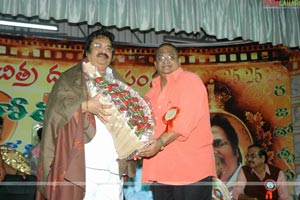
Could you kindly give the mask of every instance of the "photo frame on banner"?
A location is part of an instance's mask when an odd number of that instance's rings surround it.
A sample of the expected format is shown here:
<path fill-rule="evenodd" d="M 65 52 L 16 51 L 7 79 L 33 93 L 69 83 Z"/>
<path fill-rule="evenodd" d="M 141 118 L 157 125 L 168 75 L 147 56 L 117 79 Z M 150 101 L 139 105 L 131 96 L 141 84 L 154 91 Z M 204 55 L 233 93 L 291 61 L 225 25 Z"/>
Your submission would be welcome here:
<path fill-rule="evenodd" d="M 227 101 L 229 101 L 232 97 L 230 92 L 226 85 L 220 82 L 215 81 L 214 79 L 210 79 L 206 84 L 208 95 L 210 109 L 211 121 L 212 125 L 218 125 L 218 122 L 213 123 L 214 117 L 219 117 L 222 121 L 219 122 L 223 124 L 226 120 L 231 126 L 233 130 L 226 130 L 225 126 L 223 132 L 230 131 L 223 137 L 228 139 L 226 140 L 230 140 L 230 138 L 233 138 L 232 134 L 236 134 L 237 140 L 237 145 L 238 153 L 241 158 L 236 158 L 241 161 L 236 161 L 241 164 L 246 164 L 245 160 L 245 156 L 247 152 L 247 147 L 253 143 L 253 139 L 251 134 L 248 128 L 243 121 L 233 114 L 225 110 L 225 106 Z M 233 141 L 229 141 L 232 149 L 234 149 Z M 221 127 L 222 129 L 224 125 L 219 124 Z M 226 179 L 222 181 L 227 181 Z M 214 136 L 215 135 L 213 130 Z M 214 138 L 215 142 L 215 137 Z"/>
<path fill-rule="evenodd" d="M 251 62 L 249 61 L 251 57 L 244 57 L 248 62 L 235 62 L 234 66 L 227 60 L 231 57 L 223 56 L 223 63 L 210 64 L 209 66 L 201 66 L 201 71 L 194 68 L 195 64 L 184 63 L 183 66 L 186 70 L 190 70 L 198 73 L 208 88 L 208 93 L 210 100 L 211 115 L 219 114 L 228 119 L 233 118 L 229 121 L 238 132 L 239 141 L 245 144 L 239 144 L 240 149 L 243 159 L 245 165 L 245 154 L 247 151 L 247 146 L 253 143 L 261 143 L 265 148 L 269 157 L 269 163 L 281 168 L 285 174 L 287 180 L 293 182 L 296 177 L 295 165 L 294 144 L 292 122 L 292 115 L 290 77 L 287 68 L 284 64 L 286 61 L 272 60 L 274 61 L 262 60 Z M 292 184 L 289 189 L 292 195 L 294 192 L 294 187 Z M 234 121 L 238 121 L 243 130 L 237 127 Z M 212 89 L 207 86 L 210 84 L 215 86 Z M 283 48 L 284 53 L 287 50 Z"/>

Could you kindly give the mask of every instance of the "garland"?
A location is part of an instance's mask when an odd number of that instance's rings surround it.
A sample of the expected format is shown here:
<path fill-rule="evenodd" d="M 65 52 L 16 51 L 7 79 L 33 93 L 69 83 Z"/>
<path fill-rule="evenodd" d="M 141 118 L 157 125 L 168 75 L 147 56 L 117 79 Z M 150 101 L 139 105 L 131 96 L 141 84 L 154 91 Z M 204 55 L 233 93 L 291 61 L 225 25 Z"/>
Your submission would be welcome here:
<path fill-rule="evenodd" d="M 92 66 L 90 62 L 84 62 L 83 65 L 86 72 L 89 78 L 86 81 L 90 97 L 94 97 L 99 93 L 103 94 L 99 98 L 99 102 L 111 102 L 113 105 L 111 109 L 112 116 L 110 117 L 109 121 L 105 123 L 107 130 L 111 133 L 118 156 L 119 159 L 132 159 L 132 155 L 144 148 L 149 140 L 153 137 L 154 131 L 154 122 L 152 118 L 152 111 L 149 104 L 134 90 L 124 83 L 116 79 L 109 73 L 103 78 L 98 71 Z"/>
<path fill-rule="evenodd" d="M 124 117 L 129 127 L 135 130 L 135 133 L 139 138 L 146 134 L 149 134 L 153 132 L 153 124 L 152 115 L 150 107 L 143 98 L 141 98 L 137 92 L 131 89 L 131 88 L 120 81 L 106 77 L 96 77 L 92 79 L 92 81 L 96 87 L 100 89 L 100 90 L 109 100 L 113 102 L 116 106 L 118 110 Z"/>

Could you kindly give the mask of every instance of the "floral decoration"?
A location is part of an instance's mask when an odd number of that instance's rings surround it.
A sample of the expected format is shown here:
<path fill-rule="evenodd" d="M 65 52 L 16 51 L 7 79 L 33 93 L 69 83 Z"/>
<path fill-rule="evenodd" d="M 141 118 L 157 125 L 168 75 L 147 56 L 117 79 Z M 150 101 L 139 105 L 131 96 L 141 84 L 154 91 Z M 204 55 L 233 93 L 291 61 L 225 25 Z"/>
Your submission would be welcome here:
<path fill-rule="evenodd" d="M 127 123 L 131 129 L 135 129 L 136 136 L 140 137 L 147 135 L 152 134 L 153 130 L 153 126 L 152 113 L 150 106 L 138 93 L 122 82 L 112 78 L 106 77 L 102 77 L 98 76 L 93 79 L 95 83 L 94 83 L 97 88 L 110 100 L 116 105 L 119 111 L 123 115 L 127 122 Z"/>
<path fill-rule="evenodd" d="M 252 136 L 254 137 L 254 142 L 260 143 L 266 149 L 269 159 L 269 161 L 271 164 L 274 159 L 274 151 L 272 148 L 273 140 L 273 136 L 270 130 L 264 130 L 264 128 L 263 128 L 266 123 L 263 119 L 262 115 L 258 112 L 254 114 L 250 112 L 246 112 L 245 115 L 250 129 L 253 134 Z"/>

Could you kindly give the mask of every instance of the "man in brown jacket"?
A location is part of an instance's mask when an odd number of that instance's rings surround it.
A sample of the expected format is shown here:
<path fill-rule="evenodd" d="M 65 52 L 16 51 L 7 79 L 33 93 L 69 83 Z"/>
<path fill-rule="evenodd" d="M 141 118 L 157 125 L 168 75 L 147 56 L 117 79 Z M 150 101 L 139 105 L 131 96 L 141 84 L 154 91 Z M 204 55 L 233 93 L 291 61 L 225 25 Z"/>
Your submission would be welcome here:
<path fill-rule="evenodd" d="M 107 130 L 103 126 L 109 119 L 111 105 L 102 104 L 99 100 L 99 94 L 94 97 L 90 97 L 86 83 L 88 80 L 88 74 L 85 68 L 86 63 L 102 76 L 110 75 L 117 79 L 122 79 L 110 65 L 113 55 L 113 50 L 112 43 L 115 36 L 111 33 L 103 30 L 99 30 L 90 34 L 86 42 L 84 49 L 86 56 L 83 61 L 74 66 L 62 73 L 59 79 L 55 84 L 52 89 L 47 105 L 43 127 L 43 135 L 41 143 L 40 161 L 38 173 L 39 191 L 37 195 L 37 199 L 58 200 L 71 200 L 93 199 L 87 195 L 98 192 L 98 199 L 106 199 L 101 192 L 105 192 L 105 188 L 101 189 L 104 184 L 98 184 L 98 182 L 109 182 L 95 177 L 103 177 L 97 173 L 107 172 L 106 176 L 113 177 L 117 184 L 107 183 L 117 187 L 118 198 L 122 199 L 122 175 L 126 174 L 130 177 L 135 176 L 135 165 L 134 161 L 120 160 L 108 160 L 106 153 L 115 156 L 113 145 L 108 146 L 108 142 L 102 138 L 106 133 L 106 137 L 111 143 Z M 113 166 L 113 168 L 108 167 L 104 169 L 102 164 L 107 164 L 107 166 Z M 112 195 L 117 192 L 111 192 Z M 86 175 L 88 171 L 90 175 Z M 95 174 L 94 178 L 91 174 Z M 97 184 L 93 184 L 94 180 Z"/>
<path fill-rule="evenodd" d="M 284 174 L 282 170 L 275 166 L 268 164 L 268 156 L 266 151 L 261 144 L 253 144 L 248 147 L 248 151 L 246 157 L 247 161 L 247 165 L 244 165 L 239 172 L 237 180 L 237 184 L 234 186 L 233 195 L 234 199 L 239 200 L 251 200 L 270 199 L 285 200 L 289 199 L 289 195 Z"/>

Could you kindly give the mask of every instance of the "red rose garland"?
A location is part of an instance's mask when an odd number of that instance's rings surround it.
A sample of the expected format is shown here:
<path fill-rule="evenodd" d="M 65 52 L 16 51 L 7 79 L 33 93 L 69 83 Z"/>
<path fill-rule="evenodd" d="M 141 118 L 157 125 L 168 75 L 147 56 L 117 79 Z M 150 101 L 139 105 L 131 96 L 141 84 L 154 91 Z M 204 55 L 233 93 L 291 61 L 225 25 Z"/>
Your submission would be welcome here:
<path fill-rule="evenodd" d="M 126 121 L 130 128 L 135 129 L 135 133 L 141 140 L 141 137 L 146 136 L 147 140 L 149 138 L 149 134 L 153 134 L 153 126 L 152 113 L 150 108 L 143 98 L 140 97 L 138 93 L 123 83 L 115 79 L 110 79 L 106 77 L 96 77 L 94 79 L 96 87 L 99 88 L 102 93 L 110 98 L 110 99 L 117 107 L 120 113 L 124 114 Z"/>

